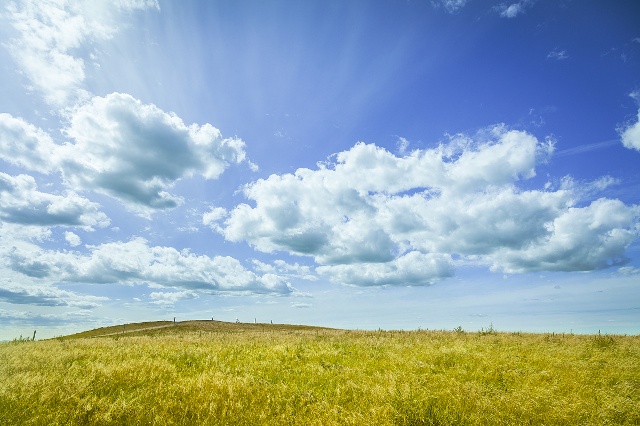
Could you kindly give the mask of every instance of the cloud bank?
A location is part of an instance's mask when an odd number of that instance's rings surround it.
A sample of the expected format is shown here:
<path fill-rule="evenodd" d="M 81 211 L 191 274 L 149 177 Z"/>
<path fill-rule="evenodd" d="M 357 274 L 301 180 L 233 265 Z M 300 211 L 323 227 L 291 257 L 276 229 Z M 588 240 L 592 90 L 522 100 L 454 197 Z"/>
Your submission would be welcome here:
<path fill-rule="evenodd" d="M 0 258 L 13 271 L 28 277 L 57 283 L 124 284 L 146 284 L 158 286 L 182 288 L 190 291 L 219 292 L 241 292 L 286 294 L 294 289 L 279 275 L 267 273 L 259 275 L 244 268 L 238 260 L 227 256 L 218 256 L 212 257 L 194 254 L 187 251 L 179 251 L 172 247 L 150 246 L 145 239 L 137 237 L 125 242 L 106 243 L 96 246 L 88 246 L 89 251 L 86 255 L 78 252 L 45 250 L 33 244 L 23 243 L 18 247 L 2 250 Z"/>
<path fill-rule="evenodd" d="M 204 221 L 230 241 L 245 241 L 258 250 L 266 252 L 280 251 L 313 258 L 318 265 L 317 272 L 337 282 L 359 285 L 425 285 L 452 276 L 457 263 L 474 262 L 488 265 L 493 270 L 508 273 L 539 271 L 586 271 L 625 263 L 625 249 L 638 235 L 639 206 L 628 206 L 618 200 L 598 199 L 589 203 L 581 198 L 584 194 L 567 184 L 555 189 L 550 183 L 544 190 L 519 189 L 522 183 L 536 176 L 536 166 L 545 162 L 555 149 L 552 141 L 538 141 L 533 135 L 496 126 L 471 137 L 459 134 L 434 149 L 416 150 L 400 158 L 375 145 L 359 143 L 349 150 L 337 154 L 334 162 L 319 163 L 317 170 L 299 169 L 293 174 L 274 175 L 247 185 L 242 192 L 255 205 L 241 204 L 228 212 L 217 210 L 207 215 Z"/>

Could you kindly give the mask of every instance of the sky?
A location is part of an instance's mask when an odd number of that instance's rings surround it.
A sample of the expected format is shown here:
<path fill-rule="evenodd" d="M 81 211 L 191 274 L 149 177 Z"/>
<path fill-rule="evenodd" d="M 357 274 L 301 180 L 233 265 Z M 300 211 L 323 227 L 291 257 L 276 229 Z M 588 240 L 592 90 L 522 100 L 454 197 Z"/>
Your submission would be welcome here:
<path fill-rule="evenodd" d="M 640 334 L 640 5 L 637 1 L 517 0 L 238 1 L 98 0 L 11 0 L 0 4 L 0 341 L 22 336 L 53 337 L 103 326 L 142 321 L 204 319 L 302 324 L 355 329 L 496 329 L 500 331 Z"/>

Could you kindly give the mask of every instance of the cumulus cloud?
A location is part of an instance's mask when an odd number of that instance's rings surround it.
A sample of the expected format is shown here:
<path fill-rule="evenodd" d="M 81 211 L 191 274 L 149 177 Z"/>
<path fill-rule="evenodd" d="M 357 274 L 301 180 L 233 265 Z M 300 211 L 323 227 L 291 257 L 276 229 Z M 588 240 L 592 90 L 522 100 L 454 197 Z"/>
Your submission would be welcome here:
<path fill-rule="evenodd" d="M 99 210 L 99 205 L 69 190 L 63 195 L 57 195 L 39 192 L 34 177 L 26 175 L 13 176 L 0 172 L 0 221 L 24 225 L 45 226 L 77 226 L 89 229 L 108 226 L 110 222 L 106 215 Z"/>
<path fill-rule="evenodd" d="M 8 3 L 1 15 L 15 31 L 15 37 L 8 41 L 7 45 L 16 62 L 35 90 L 42 94 L 46 102 L 57 107 L 68 106 L 88 97 L 88 93 L 83 87 L 85 76 L 84 59 L 73 54 L 80 48 L 89 46 L 92 42 L 111 38 L 116 31 L 117 14 L 131 10 L 158 7 L 156 0 L 107 1 L 103 0 L 88 2 L 77 0 L 23 0 Z"/>
<path fill-rule="evenodd" d="M 637 121 L 626 126 L 620 130 L 620 136 L 623 144 L 626 148 L 630 149 L 634 149 L 640 152 L 640 109 L 637 117 Z"/>
<path fill-rule="evenodd" d="M 88 246 L 89 254 L 81 254 L 76 252 L 44 250 L 34 245 L 24 245 L 5 252 L 3 258 L 12 270 L 34 278 L 40 278 L 58 282 L 99 283 L 149 283 L 169 287 L 179 287 L 189 290 L 199 290 L 211 292 L 240 291 L 259 293 L 287 293 L 293 290 L 281 276 L 273 274 L 258 275 L 244 268 L 238 260 L 227 256 L 208 257 L 196 255 L 187 251 L 179 251 L 171 247 L 151 246 L 143 238 L 134 238 L 127 242 L 106 243 L 96 246 Z"/>
<path fill-rule="evenodd" d="M 60 170 L 67 185 L 77 190 L 90 190 L 107 194 L 142 212 L 175 207 L 183 201 L 180 197 L 168 192 L 177 180 L 198 174 L 208 179 L 216 179 L 228 166 L 245 161 L 244 142 L 237 138 L 223 138 L 219 130 L 207 123 L 187 125 L 174 114 L 165 112 L 152 104 L 144 104 L 127 94 L 113 93 L 104 97 L 93 97 L 90 102 L 78 107 L 71 112 L 69 125 L 64 132 L 72 141 L 61 145 L 54 143 L 47 133 L 19 118 L 15 118 L 8 114 L 0 114 L 0 158 L 32 170 L 47 173 Z"/>
<path fill-rule="evenodd" d="M 81 238 L 76 234 L 72 232 L 67 231 L 66 233 L 65 231 L 65 239 L 70 246 L 75 247 L 81 245 Z"/>
<path fill-rule="evenodd" d="M 518 183 L 536 176 L 536 166 L 546 161 L 555 149 L 552 141 L 540 141 L 530 134 L 497 126 L 472 136 L 453 135 L 449 142 L 432 149 L 416 150 L 401 158 L 377 146 L 359 143 L 349 150 L 337 154 L 335 163 L 319 163 L 317 170 L 299 169 L 293 174 L 274 175 L 247 185 L 243 192 L 253 205 L 241 204 L 217 220 L 215 229 L 229 241 L 245 241 L 263 252 L 281 251 L 312 257 L 319 266 L 316 270 L 334 281 L 360 285 L 406 284 L 411 285 L 428 284 L 453 275 L 453 258 L 472 259 L 506 272 L 591 270 L 622 262 L 625 249 L 637 235 L 638 208 L 613 200 L 600 200 L 581 206 L 583 194 L 566 185 L 556 190 L 521 190 Z M 611 178 L 592 183 L 594 188 L 612 184 Z"/>
<path fill-rule="evenodd" d="M 133 206 L 152 209 L 170 208 L 180 204 L 181 199 L 166 192 L 176 180 L 198 174 L 208 179 L 215 179 L 232 163 L 240 163 L 245 159 L 244 142 L 236 138 L 222 138 L 220 131 L 209 124 L 188 126 L 174 114 L 165 112 L 151 104 L 144 104 L 127 94 L 113 93 L 104 97 L 95 97 L 88 103 L 76 109 L 72 115 L 70 125 L 64 132 L 75 141 L 60 147 L 60 167 L 65 178 L 72 186 L 106 193 Z"/>
<path fill-rule="evenodd" d="M 638 228 L 633 226 L 640 215 L 638 206 L 628 207 L 618 200 L 600 199 L 583 208 L 571 207 L 560 212 L 552 221 L 545 223 L 546 232 L 519 250 L 506 250 L 500 247 L 488 257 L 494 261 L 493 268 L 509 273 L 536 271 L 588 271 L 626 263 L 625 249 L 638 235 Z"/>

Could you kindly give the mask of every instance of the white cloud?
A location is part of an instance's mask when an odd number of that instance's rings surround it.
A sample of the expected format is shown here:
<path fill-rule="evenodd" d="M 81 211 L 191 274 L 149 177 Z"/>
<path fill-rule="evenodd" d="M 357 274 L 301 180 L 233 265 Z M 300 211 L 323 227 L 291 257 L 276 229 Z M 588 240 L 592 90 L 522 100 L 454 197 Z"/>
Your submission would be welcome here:
<path fill-rule="evenodd" d="M 537 165 L 546 161 L 555 148 L 551 141 L 542 142 L 526 132 L 512 131 L 498 125 L 475 136 L 455 135 L 448 143 L 432 149 L 414 151 L 400 158 L 379 147 L 359 143 L 349 150 L 336 154 L 336 164 L 320 163 L 317 170 L 299 169 L 293 174 L 274 175 L 247 185 L 243 194 L 256 205 L 241 204 L 229 212 L 223 224 L 216 222 L 217 230 L 229 241 L 246 241 L 261 252 L 284 251 L 292 254 L 311 256 L 319 266 L 316 270 L 335 281 L 360 285 L 407 284 L 428 284 L 453 274 L 452 257 L 471 259 L 508 272 L 547 270 L 590 270 L 619 262 L 626 248 L 637 234 L 638 209 L 614 200 L 599 200 L 583 207 L 576 206 L 584 194 L 568 185 L 556 190 L 518 190 L 518 182 L 535 177 Z M 604 177 L 591 185 L 594 190 L 616 183 Z M 601 224 L 594 226 L 596 216 Z"/>
<path fill-rule="evenodd" d="M 569 57 L 565 50 L 555 49 L 547 55 L 547 59 L 562 60 L 569 58 Z"/>
<path fill-rule="evenodd" d="M 8 3 L 2 15 L 18 34 L 6 44 L 17 63 L 34 88 L 43 95 L 46 102 L 57 107 L 65 107 L 87 98 L 89 93 L 82 87 L 85 77 L 84 60 L 72 54 L 81 47 L 86 47 L 94 41 L 109 39 L 117 31 L 116 24 L 120 12 L 157 7 L 157 1 L 125 1 L 113 2 L 106 0 L 87 2 L 76 0 L 24 0 Z"/>
<path fill-rule="evenodd" d="M 276 259 L 272 264 L 262 262 L 256 259 L 251 259 L 254 266 L 254 270 L 264 274 L 275 274 L 280 277 L 295 278 L 312 281 L 316 281 L 318 277 L 310 267 L 306 265 L 301 265 L 297 263 L 290 264 L 280 259 Z"/>
<path fill-rule="evenodd" d="M 620 267 L 618 270 L 619 273 L 623 275 L 640 275 L 640 269 L 635 267 L 629 266 L 623 266 L 625 267 Z"/>
<path fill-rule="evenodd" d="M 639 109 L 637 120 L 636 122 L 629 125 L 620 130 L 620 136 L 623 144 L 626 148 L 630 149 L 634 149 L 640 152 L 640 111 Z"/>
<path fill-rule="evenodd" d="M 436 7 L 442 7 L 449 13 L 455 13 L 464 7 L 469 0 L 432 0 L 432 4 Z"/>
<path fill-rule="evenodd" d="M 12 304 L 23 305 L 30 305 L 50 307 L 64 306 L 73 307 L 84 309 L 92 309 L 98 307 L 102 301 L 108 298 L 101 297 L 82 295 L 48 286 L 32 286 L 24 287 L 8 286 L 5 284 L 0 287 L 0 301 Z"/>
<path fill-rule="evenodd" d="M 599 199 L 584 208 L 571 207 L 561 212 L 551 221 L 545 224 L 546 232 L 519 250 L 499 248 L 488 257 L 494 261 L 493 268 L 509 273 L 536 271 L 588 271 L 626 263 L 625 248 L 638 237 L 639 230 L 637 223 L 640 213 L 639 206 L 628 207 L 618 200 Z"/>
<path fill-rule="evenodd" d="M 49 134 L 27 122 L 21 118 L 16 118 L 7 113 L 0 113 L 0 158 L 10 163 L 43 173 L 50 173 L 53 169 L 52 159 L 54 157 L 58 147 L 53 141 Z"/>
<path fill-rule="evenodd" d="M 398 137 L 398 141 L 396 143 L 397 149 L 399 154 L 404 155 L 406 154 L 409 147 L 410 143 L 406 138 L 402 137 Z"/>
<path fill-rule="evenodd" d="M 66 233 L 65 231 L 65 240 L 68 242 L 70 246 L 75 247 L 81 245 L 81 238 L 76 234 L 72 232 L 67 231 Z"/>
<path fill-rule="evenodd" d="M 195 299 L 199 297 L 198 293 L 192 291 L 184 290 L 186 291 L 172 292 L 153 292 L 149 294 L 149 298 L 152 299 L 152 304 L 164 306 L 173 306 L 177 302 L 182 300 L 186 300 Z"/>
<path fill-rule="evenodd" d="M 245 159 L 244 142 L 236 138 L 223 139 L 219 131 L 208 123 L 201 126 L 194 124 L 188 126 L 174 114 L 165 112 L 151 104 L 144 104 L 127 94 L 113 93 L 104 97 L 95 97 L 88 103 L 77 108 L 72 114 L 70 125 L 64 132 L 75 141 L 60 147 L 60 167 L 67 182 L 74 187 L 102 192 L 117 198 L 135 208 L 146 209 L 160 209 L 174 207 L 181 203 L 181 199 L 167 191 L 177 179 L 199 174 L 208 179 L 215 179 L 232 163 L 240 163 Z"/>
<path fill-rule="evenodd" d="M 89 283 L 126 283 L 133 284 L 144 283 L 195 290 L 214 292 L 239 291 L 259 293 L 287 293 L 293 290 L 282 277 L 272 274 L 258 275 L 244 268 L 238 260 L 227 256 L 199 256 L 186 251 L 181 252 L 171 247 L 151 246 L 143 238 L 135 238 L 127 242 L 104 243 L 98 246 L 87 246 L 90 251 L 87 255 L 75 252 L 44 250 L 33 244 L 23 244 L 0 253 L 11 270 L 33 278 L 46 279 L 47 281 Z"/>
<path fill-rule="evenodd" d="M 294 302 L 290 304 L 292 308 L 309 308 L 313 307 L 313 305 L 309 303 L 299 302 Z"/>
<path fill-rule="evenodd" d="M 617 139 L 608 140 L 592 143 L 577 146 L 570 148 L 564 149 L 553 154 L 555 159 L 560 158 L 567 156 L 585 153 L 610 147 L 619 143 Z"/>
<path fill-rule="evenodd" d="M 321 266 L 316 269 L 321 274 L 327 276 L 334 282 L 361 286 L 378 285 L 405 285 L 409 286 L 428 285 L 454 275 L 454 269 L 450 257 L 443 254 L 426 254 L 416 251 L 412 251 L 389 262 L 381 263 L 363 263 L 336 265 Z"/>
<path fill-rule="evenodd" d="M 39 192 L 34 177 L 26 175 L 13 176 L 0 172 L 0 221 L 24 225 L 43 226 L 76 226 L 88 229 L 108 226 L 110 222 L 106 215 L 99 210 L 99 205 L 84 198 L 71 191 L 67 191 L 64 195 L 57 195 Z"/>
<path fill-rule="evenodd" d="M 449 197 L 455 200 L 462 194 L 471 193 L 494 186 L 504 185 L 535 175 L 534 164 L 549 147 L 525 133 L 496 130 L 497 142 L 484 142 L 464 150 L 459 149 L 460 137 L 455 137 L 452 144 L 425 151 L 414 151 L 408 156 L 400 158 L 374 145 L 357 144 L 350 150 L 337 154 L 337 163 L 333 169 L 322 165 L 318 170 L 300 169 L 294 174 L 274 175 L 249 185 L 244 190 L 246 196 L 257 203 L 255 209 L 245 204 L 236 207 L 226 220 L 223 235 L 231 241 L 246 240 L 262 251 L 284 250 L 298 254 L 313 255 L 320 264 L 363 262 L 381 262 L 393 260 L 395 244 L 389 233 L 398 231 L 382 226 L 381 222 L 395 219 L 388 217 L 395 202 L 426 203 L 432 198 Z M 409 211 L 409 218 L 398 218 L 405 228 L 419 218 L 416 211 Z"/>
<path fill-rule="evenodd" d="M 182 202 L 181 198 L 168 192 L 177 180 L 197 174 L 209 179 L 215 179 L 231 164 L 238 164 L 245 160 L 244 142 L 236 138 L 223 138 L 219 130 L 207 123 L 201 126 L 196 124 L 186 125 L 174 114 L 164 112 L 152 104 L 144 104 L 127 94 L 113 93 L 104 97 L 93 97 L 90 102 L 78 107 L 71 113 L 69 126 L 64 132 L 73 141 L 61 145 L 55 144 L 49 134 L 19 118 L 15 118 L 8 114 L 0 114 L 0 159 L 36 171 L 47 173 L 60 170 L 66 184 L 75 189 L 102 192 L 120 200 L 133 209 L 143 212 L 174 207 Z"/>
<path fill-rule="evenodd" d="M 520 0 L 519 2 L 508 5 L 504 3 L 496 7 L 497 11 L 499 12 L 501 17 L 506 18 L 514 18 L 520 15 L 525 13 L 527 8 L 531 6 L 533 2 L 530 0 Z"/>
<path fill-rule="evenodd" d="M 223 218 L 227 216 L 228 213 L 226 209 L 219 207 L 212 207 L 211 210 L 203 214 L 202 221 L 203 224 L 210 227 L 217 232 L 221 232 L 221 229 L 219 223 Z"/>
<path fill-rule="evenodd" d="M 94 317 L 90 311 L 80 306 L 77 310 L 68 311 L 61 313 L 45 314 L 28 311 L 23 309 L 17 310 L 12 310 L 0 309 L 0 318 L 3 322 L 3 324 L 16 325 L 21 328 L 25 326 L 30 327 L 34 325 L 40 327 L 57 326 L 62 325 L 66 327 L 72 324 L 77 324 L 78 320 L 82 322 L 82 328 L 86 329 L 88 324 L 97 323 L 98 320 Z"/>

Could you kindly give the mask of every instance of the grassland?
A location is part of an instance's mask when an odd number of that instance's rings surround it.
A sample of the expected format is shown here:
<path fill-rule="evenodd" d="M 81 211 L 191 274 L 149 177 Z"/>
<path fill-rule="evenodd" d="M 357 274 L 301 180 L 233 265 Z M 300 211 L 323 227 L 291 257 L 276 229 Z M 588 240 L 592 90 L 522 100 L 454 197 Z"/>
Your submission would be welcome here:
<path fill-rule="evenodd" d="M 264 324 L 232 324 L 210 321 L 176 323 L 141 323 L 109 328 L 43 341 L 17 341 L 0 344 L 0 425 L 69 425 L 102 424 L 143 425 L 324 425 L 341 424 L 364 425 L 442 425 L 519 424 L 571 425 L 640 424 L 640 336 L 567 335 L 484 332 L 402 331 L 352 331 Z"/>

